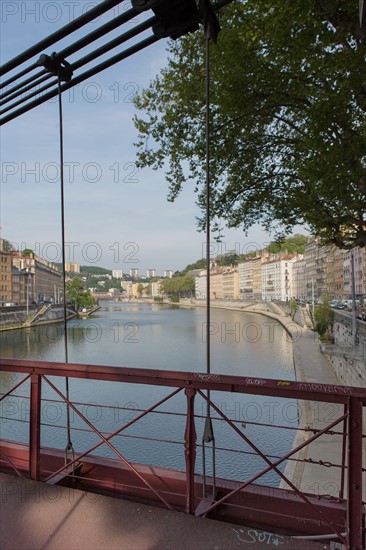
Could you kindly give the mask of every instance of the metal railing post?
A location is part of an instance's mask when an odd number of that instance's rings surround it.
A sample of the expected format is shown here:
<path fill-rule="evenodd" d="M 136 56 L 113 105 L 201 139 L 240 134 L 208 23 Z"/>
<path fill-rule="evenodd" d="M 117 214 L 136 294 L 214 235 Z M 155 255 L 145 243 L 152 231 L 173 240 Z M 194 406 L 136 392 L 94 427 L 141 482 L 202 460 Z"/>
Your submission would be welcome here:
<path fill-rule="evenodd" d="M 194 415 L 194 401 L 196 390 L 190 388 L 186 388 L 185 393 L 187 397 L 187 411 L 185 435 L 185 441 L 184 445 L 185 449 L 186 473 L 186 513 L 194 514 L 194 476 L 195 470 L 196 448 L 196 435 Z"/>
<path fill-rule="evenodd" d="M 362 550 L 362 544 L 362 403 L 361 399 L 354 397 L 350 397 L 349 404 L 348 439 L 348 478 L 347 489 L 348 493 L 347 510 L 348 547 L 353 550 Z"/>
<path fill-rule="evenodd" d="M 29 470 L 30 478 L 34 480 L 40 480 L 40 452 L 41 408 L 41 376 L 37 374 L 32 374 L 31 377 L 30 400 L 30 414 L 29 437 Z"/>

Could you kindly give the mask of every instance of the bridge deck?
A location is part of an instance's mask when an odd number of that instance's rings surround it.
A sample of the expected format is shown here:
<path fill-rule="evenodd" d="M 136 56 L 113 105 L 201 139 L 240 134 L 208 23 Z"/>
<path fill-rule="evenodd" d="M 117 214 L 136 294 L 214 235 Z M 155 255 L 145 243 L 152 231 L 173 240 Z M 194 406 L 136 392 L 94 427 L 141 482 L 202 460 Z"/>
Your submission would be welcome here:
<path fill-rule="evenodd" d="M 59 486 L 50 486 L 23 478 L 14 477 L 6 474 L 0 474 L 1 492 L 0 523 L 0 547 L 4 550 L 34 550 L 38 549 L 77 550 L 87 549 L 110 550 L 116 549 L 123 550 L 181 549 L 210 550 L 279 547 L 290 550 L 315 549 L 326 548 L 325 544 L 296 539 L 254 529 L 207 519 L 198 518 L 181 513 L 119 499 Z"/>

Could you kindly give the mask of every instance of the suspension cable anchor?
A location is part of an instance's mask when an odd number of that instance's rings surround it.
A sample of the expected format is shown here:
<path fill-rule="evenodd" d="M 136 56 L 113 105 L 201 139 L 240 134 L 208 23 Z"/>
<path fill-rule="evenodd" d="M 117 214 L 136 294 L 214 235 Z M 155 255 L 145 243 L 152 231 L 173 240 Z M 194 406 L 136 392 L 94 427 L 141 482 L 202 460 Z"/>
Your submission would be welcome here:
<path fill-rule="evenodd" d="M 66 60 L 58 58 L 58 54 L 54 51 L 50 56 L 46 54 L 41 54 L 37 62 L 37 65 L 42 66 L 50 73 L 58 77 L 60 81 L 66 82 L 70 82 L 72 78 L 73 74 L 72 68 L 70 64 Z"/>

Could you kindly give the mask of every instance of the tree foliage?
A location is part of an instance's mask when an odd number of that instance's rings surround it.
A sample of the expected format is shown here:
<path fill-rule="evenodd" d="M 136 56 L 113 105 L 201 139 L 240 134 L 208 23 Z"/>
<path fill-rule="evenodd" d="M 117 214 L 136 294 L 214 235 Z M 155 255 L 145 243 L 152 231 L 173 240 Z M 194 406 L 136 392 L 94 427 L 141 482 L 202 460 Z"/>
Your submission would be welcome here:
<path fill-rule="evenodd" d="M 102 275 L 106 275 L 107 274 L 112 275 L 112 270 L 96 266 L 89 266 L 83 265 L 81 266 L 80 267 L 80 272 L 86 274 Z"/>
<path fill-rule="evenodd" d="M 212 213 L 231 227 L 242 227 L 247 231 L 254 223 L 261 223 L 266 229 L 275 228 L 278 234 L 286 235 L 299 223 L 305 223 L 312 233 L 342 248 L 366 244 L 366 49 L 365 30 L 360 30 L 356 0 L 295 0 L 287 3 L 282 0 L 239 0 L 223 10 L 218 44 L 211 46 L 211 161 Z M 138 133 L 138 166 L 150 166 L 158 170 L 165 169 L 169 189 L 168 200 L 175 200 L 184 184 L 193 182 L 202 212 L 205 205 L 205 94 L 204 37 L 199 32 L 169 43 L 168 49 L 170 56 L 167 66 L 135 100 L 135 104 L 142 113 L 134 118 Z M 204 215 L 199 224 L 204 227 Z"/>
<path fill-rule="evenodd" d="M 308 238 L 303 235 L 298 234 L 278 242 L 272 242 L 268 247 L 268 252 L 275 254 L 283 251 L 287 251 L 290 254 L 294 253 L 303 254 L 305 249 L 305 245 L 307 242 Z"/>
<path fill-rule="evenodd" d="M 206 258 L 202 258 L 191 264 L 188 264 L 182 271 L 178 271 L 173 274 L 173 277 L 179 277 L 183 276 L 187 274 L 191 271 L 198 269 L 205 269 L 207 264 Z"/>
<path fill-rule="evenodd" d="M 334 312 L 328 304 L 322 304 L 317 306 L 316 307 L 314 313 L 315 322 L 316 322 L 315 326 L 315 330 L 321 335 L 319 336 L 324 336 L 327 331 L 330 328 L 334 321 Z"/>
<path fill-rule="evenodd" d="M 71 302 L 76 310 L 87 307 L 91 307 L 96 303 L 95 299 L 85 287 L 82 281 L 78 278 L 74 278 L 66 284 L 66 290 L 67 302 Z"/>
<path fill-rule="evenodd" d="M 179 276 L 171 278 L 164 279 L 161 284 L 161 289 L 163 293 L 172 296 L 188 295 L 195 290 L 195 281 L 192 275 L 187 274 L 183 276 Z"/>

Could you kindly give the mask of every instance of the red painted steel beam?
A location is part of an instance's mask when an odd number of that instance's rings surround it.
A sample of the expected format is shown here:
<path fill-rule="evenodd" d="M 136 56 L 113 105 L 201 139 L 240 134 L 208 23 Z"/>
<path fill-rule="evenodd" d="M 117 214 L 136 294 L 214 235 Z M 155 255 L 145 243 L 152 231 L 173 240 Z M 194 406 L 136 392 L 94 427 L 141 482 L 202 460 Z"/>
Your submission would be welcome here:
<path fill-rule="evenodd" d="M 44 376 L 43 378 L 52 388 L 67 404 L 71 408 L 89 427 L 93 432 L 101 438 L 102 442 L 106 444 L 118 457 L 123 463 L 131 469 L 140 480 L 148 486 L 151 491 L 155 493 L 158 498 L 170 509 L 172 508 L 167 501 L 160 495 L 155 490 L 149 483 L 136 469 L 114 445 L 110 442 L 109 438 L 105 437 L 67 398 Z M 71 467 L 71 462 L 68 462 L 67 467 Z"/>
<path fill-rule="evenodd" d="M 31 374 L 27 374 L 29 375 L 27 376 L 18 383 L 6 393 L 0 397 L 0 402 L 11 394 L 20 386 L 25 382 L 31 377 Z"/>
<path fill-rule="evenodd" d="M 351 397 L 349 408 L 348 436 L 348 485 L 347 489 L 348 493 L 347 506 L 348 542 L 348 548 L 355 550 L 360 550 L 364 548 L 362 538 L 362 443 L 362 405 L 360 401 Z"/>
<path fill-rule="evenodd" d="M 234 496 L 231 503 L 224 503 L 216 513 L 215 519 L 242 525 L 272 529 L 283 533 L 303 535 L 316 535 L 329 534 L 329 526 L 321 521 L 314 510 L 305 505 L 298 496 L 287 490 L 274 487 L 267 487 L 254 484 Z M 80 484 L 79 488 L 109 495 L 123 497 L 150 504 L 159 504 L 158 498 L 147 489 L 134 475 L 131 471 L 117 460 L 93 456 L 88 456 L 83 461 L 83 476 L 77 479 Z M 135 464 L 142 474 L 154 484 L 176 510 L 184 511 L 186 500 L 186 473 L 142 464 Z M 346 531 L 346 503 L 332 497 L 307 494 L 307 496 L 332 522 L 341 531 Z M 42 448 L 41 453 L 42 460 L 41 479 L 64 464 L 64 454 L 61 450 Z M 27 467 L 29 449 L 26 445 L 3 440 L 1 446 L 22 471 L 26 471 Z M 238 486 L 238 482 L 217 478 L 216 485 L 220 497 L 231 492 Z M 195 504 L 198 505 L 200 500 L 196 495 L 202 495 L 202 476 L 194 475 Z M 3 471 L 6 466 L 0 461 Z"/>
<path fill-rule="evenodd" d="M 15 372 L 20 372 L 83 379 L 89 379 L 164 386 L 189 387 L 196 389 L 224 391 L 281 397 L 313 400 L 347 404 L 349 397 L 359 397 L 366 407 L 366 388 L 300 382 L 294 381 L 224 375 L 161 370 L 81 364 L 32 361 L 1 358 L 0 363 L 0 370 Z"/>
<path fill-rule="evenodd" d="M 186 419 L 185 442 L 184 444 L 185 448 L 186 476 L 186 512 L 193 515 L 195 510 L 194 499 L 194 476 L 195 470 L 196 448 L 196 435 L 194 415 L 194 400 L 196 392 L 194 389 L 188 388 L 184 391 L 187 397 L 187 415 Z"/>
<path fill-rule="evenodd" d="M 40 479 L 40 451 L 41 423 L 41 377 L 37 374 L 32 374 L 31 379 L 30 404 L 29 444 L 30 451 L 29 458 L 30 459 L 29 466 L 29 470 L 31 479 L 38 480 Z"/>
<path fill-rule="evenodd" d="M 292 449 L 291 451 L 273 463 L 269 460 L 265 454 L 260 451 L 258 447 L 234 424 L 228 418 L 219 408 L 200 391 L 199 393 L 210 405 L 235 431 L 268 465 L 267 467 L 239 486 L 230 493 L 219 499 L 206 508 L 204 515 L 215 509 L 228 499 L 234 494 L 245 488 L 252 483 L 268 472 L 273 469 L 304 502 L 315 510 L 324 522 L 328 524 L 330 528 L 339 538 L 343 542 L 345 542 L 340 531 L 332 525 L 331 521 L 313 504 L 309 498 L 290 481 L 277 467 L 280 463 L 306 446 L 326 432 L 332 427 L 344 419 L 344 415 L 336 420 L 331 424 L 297 447 Z"/>

